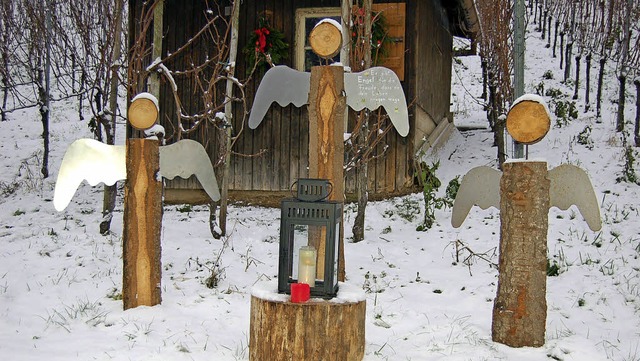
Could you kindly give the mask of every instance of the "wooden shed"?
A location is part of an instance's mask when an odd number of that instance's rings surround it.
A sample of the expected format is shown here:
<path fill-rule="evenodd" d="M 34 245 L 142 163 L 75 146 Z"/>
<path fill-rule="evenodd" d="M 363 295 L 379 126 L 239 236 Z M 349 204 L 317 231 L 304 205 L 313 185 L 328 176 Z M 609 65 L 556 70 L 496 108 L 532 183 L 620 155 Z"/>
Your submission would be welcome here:
<path fill-rule="evenodd" d="M 392 43 L 382 65 L 393 69 L 401 80 L 409 106 L 410 133 L 405 139 L 393 132 L 388 133 L 384 141 L 388 147 L 382 156 L 369 163 L 369 188 L 370 200 L 415 192 L 414 165 L 416 153 L 442 140 L 452 127 L 452 116 L 450 112 L 450 97 L 453 35 L 472 39 L 480 30 L 473 0 L 374 0 L 374 11 L 383 11 Z M 232 122 L 234 133 L 244 128 L 232 149 L 229 184 L 230 198 L 255 203 L 276 204 L 298 178 L 308 176 L 308 116 L 306 106 L 298 109 L 292 105 L 282 107 L 274 104 L 259 127 L 253 131 L 239 123 L 242 118 L 237 109 Z M 318 21 L 327 17 L 340 18 L 341 0 L 243 0 L 239 24 L 239 50 L 236 65 L 236 75 L 240 80 L 247 71 L 248 61 L 242 50 L 266 13 L 272 27 L 280 31 L 289 45 L 287 58 L 281 63 L 302 71 L 313 61 L 305 47 L 305 36 Z M 189 41 L 206 22 L 206 12 L 216 11 L 226 17 L 230 17 L 231 3 L 227 0 L 221 0 L 214 6 L 214 0 L 190 1 L 164 0 L 162 55 L 170 54 Z M 166 128 L 172 142 L 181 136 L 196 139 L 206 146 L 214 163 L 219 157 L 213 127 L 209 126 L 200 131 L 176 137 L 177 123 L 171 85 L 165 81 L 160 90 L 161 124 Z M 164 199 L 168 202 L 193 203 L 205 201 L 206 197 L 195 179 L 171 181 L 167 185 Z M 204 41 L 196 41 L 189 45 L 189 49 L 166 65 L 170 70 L 188 68 L 189 62 L 209 56 L 212 46 Z M 196 109 L 202 104 L 192 94 L 191 89 L 202 85 L 195 82 L 176 80 L 183 105 L 187 109 Z M 142 0 L 130 0 L 129 4 L 130 26 L 130 46 L 140 30 L 143 5 Z M 247 85 L 246 94 L 250 104 L 261 77 L 260 73 Z M 347 174 L 345 188 L 347 193 L 354 192 L 355 174 Z"/>

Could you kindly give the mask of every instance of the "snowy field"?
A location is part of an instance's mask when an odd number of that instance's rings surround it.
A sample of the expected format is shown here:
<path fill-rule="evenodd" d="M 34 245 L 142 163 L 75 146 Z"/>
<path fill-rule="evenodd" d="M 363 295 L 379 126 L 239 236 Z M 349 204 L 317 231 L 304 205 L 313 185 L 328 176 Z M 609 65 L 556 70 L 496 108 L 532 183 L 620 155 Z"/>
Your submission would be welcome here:
<path fill-rule="evenodd" d="M 223 240 L 213 240 L 208 227 L 208 208 L 202 207 L 165 206 L 162 233 L 162 305 L 122 311 L 122 198 L 118 200 L 112 235 L 104 237 L 98 231 L 102 202 L 101 188 L 83 184 L 64 213 L 55 212 L 52 202 L 54 184 L 63 153 L 73 140 L 92 137 L 85 122 L 79 122 L 72 103 L 56 103 L 52 109 L 50 177 L 43 180 L 39 175 L 41 126 L 36 111 L 15 112 L 0 124 L 0 354 L 3 360 L 248 360 L 250 291 L 256 282 L 275 279 L 277 272 L 279 210 L 247 206 L 232 206 L 229 213 L 229 235 Z M 602 211 L 603 229 L 592 233 L 576 209 L 550 211 L 548 243 L 550 261 L 559 267 L 559 275 L 547 278 L 548 315 L 544 347 L 513 349 L 491 341 L 491 312 L 496 291 L 499 232 L 499 211 L 473 209 L 459 230 L 450 225 L 451 209 L 437 210 L 435 227 L 425 233 L 415 231 L 424 210 L 421 193 L 368 204 L 365 241 L 356 244 L 348 242 L 355 213 L 351 204 L 345 213 L 347 282 L 367 291 L 366 360 L 640 360 L 640 192 L 637 184 L 618 182 L 624 163 L 621 135 L 615 132 L 616 82 L 613 72 L 607 73 L 602 121 L 597 121 L 593 110 L 584 114 L 584 90 L 576 101 L 579 117 L 558 128 L 556 120 L 544 141 L 529 147 L 530 158 L 546 158 L 551 169 L 565 162 L 585 168 L 591 179 Z M 486 129 L 455 132 L 447 145 L 426 157 L 426 161 L 440 160 L 441 196 L 448 181 L 479 165 L 495 166 L 496 149 L 492 147 L 492 134 Z M 486 125 L 486 116 L 477 100 L 481 91 L 479 59 L 468 57 L 455 67 L 452 107 L 458 125 Z M 546 89 L 556 88 L 571 102 L 572 88 L 560 83 L 561 71 L 537 33 L 529 33 L 525 90 L 532 93 L 542 81 Z M 629 96 L 626 117 L 628 130 L 635 115 L 634 97 Z M 463 250 L 456 254 L 456 241 L 487 259 L 482 259 Z M 214 270 L 219 282 L 214 289 L 204 285 Z M 592 71 L 592 100 L 595 96 L 596 67 Z M 590 127 L 587 139 L 578 136 Z M 553 79 L 542 77 L 551 70 Z M 553 111 L 551 97 L 545 97 Z"/>

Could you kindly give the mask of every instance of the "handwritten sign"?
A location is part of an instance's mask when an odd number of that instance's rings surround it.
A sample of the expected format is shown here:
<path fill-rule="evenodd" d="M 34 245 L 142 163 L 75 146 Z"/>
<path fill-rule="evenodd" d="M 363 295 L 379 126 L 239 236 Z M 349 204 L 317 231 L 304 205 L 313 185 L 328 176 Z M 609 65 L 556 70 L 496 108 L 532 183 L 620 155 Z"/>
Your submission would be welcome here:
<path fill-rule="evenodd" d="M 389 116 L 392 123 L 401 136 L 406 136 L 409 130 L 408 113 L 405 96 L 400 82 L 394 71 L 384 67 L 374 67 L 359 73 L 345 73 L 345 80 L 344 84 L 347 97 L 347 104 L 353 109 L 357 111 L 361 110 L 365 108 L 374 110 L 381 106 L 383 107 Z"/>

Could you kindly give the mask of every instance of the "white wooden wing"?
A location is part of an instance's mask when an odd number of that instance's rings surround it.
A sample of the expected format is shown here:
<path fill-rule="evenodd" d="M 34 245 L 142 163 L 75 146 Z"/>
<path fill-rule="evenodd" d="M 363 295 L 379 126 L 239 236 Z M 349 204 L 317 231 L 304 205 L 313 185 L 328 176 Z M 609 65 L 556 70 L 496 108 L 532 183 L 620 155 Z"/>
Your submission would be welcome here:
<path fill-rule="evenodd" d="M 273 102 L 277 102 L 282 107 L 292 104 L 298 107 L 308 104 L 310 84 L 310 73 L 301 72 L 282 65 L 270 68 L 266 73 L 258 86 L 249 117 L 249 127 L 254 130 L 262 121 L 268 110 Z"/>
<path fill-rule="evenodd" d="M 200 143 L 193 140 L 182 140 L 170 145 L 160 147 L 160 173 L 164 178 L 172 179 L 178 176 L 185 179 L 194 174 L 205 191 L 213 201 L 218 201 L 220 197 L 217 180 L 209 157 L 205 149 Z"/>
<path fill-rule="evenodd" d="M 80 139 L 73 142 L 67 150 L 63 158 L 57 178 L 54 193 L 54 206 L 57 211 L 61 211 L 65 209 L 74 195 L 78 187 L 83 180 L 86 180 L 90 185 L 94 186 L 102 182 L 108 185 L 112 185 L 119 180 L 126 179 L 125 146 L 118 146 L 108 145 L 93 139 Z"/>
<path fill-rule="evenodd" d="M 393 70 L 383 67 L 374 67 L 359 73 L 345 73 L 344 77 L 344 86 L 347 99 L 347 104 L 354 110 L 359 111 L 365 108 L 374 110 L 381 106 L 385 109 L 393 125 L 399 134 L 404 137 L 408 135 L 409 130 L 408 113 L 406 98 L 399 79 Z"/>
<path fill-rule="evenodd" d="M 500 209 L 500 180 L 503 173 L 488 166 L 482 166 L 471 169 L 463 178 L 454 203 L 451 221 L 452 227 L 459 228 L 466 218 L 472 206 L 477 205 L 482 209 L 486 209 L 492 206 Z"/>
<path fill-rule="evenodd" d="M 579 211 L 592 231 L 597 231 L 601 229 L 601 220 L 600 211 L 592 184 L 586 172 L 580 168 L 576 166 L 568 164 L 563 164 L 549 171 L 550 187 L 550 206 L 556 206 L 562 210 L 566 210 L 572 205 L 576 205 Z"/>

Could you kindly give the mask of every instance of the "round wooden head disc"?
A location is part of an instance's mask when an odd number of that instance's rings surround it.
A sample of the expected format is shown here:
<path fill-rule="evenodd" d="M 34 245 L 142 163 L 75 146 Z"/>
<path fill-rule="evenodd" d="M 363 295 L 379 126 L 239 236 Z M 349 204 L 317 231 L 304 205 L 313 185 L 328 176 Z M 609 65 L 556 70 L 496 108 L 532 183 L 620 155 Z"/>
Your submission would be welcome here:
<path fill-rule="evenodd" d="M 145 130 L 154 125 L 158 117 L 158 110 L 154 102 L 150 99 L 142 97 L 134 100 L 130 105 L 128 111 L 128 120 L 133 127 L 139 130 Z"/>
<path fill-rule="evenodd" d="M 314 53 L 323 58 L 331 58 L 339 53 L 342 43 L 342 35 L 340 29 L 335 26 L 332 22 L 325 21 L 320 23 L 313 28 L 309 36 L 309 43 Z"/>
<path fill-rule="evenodd" d="M 524 100 L 512 107 L 507 115 L 506 124 L 507 130 L 514 140 L 523 144 L 534 144 L 544 138 L 550 128 L 550 118 L 543 104 L 533 101 Z"/>

